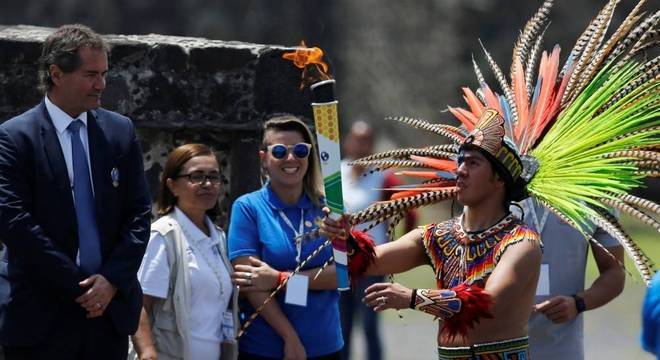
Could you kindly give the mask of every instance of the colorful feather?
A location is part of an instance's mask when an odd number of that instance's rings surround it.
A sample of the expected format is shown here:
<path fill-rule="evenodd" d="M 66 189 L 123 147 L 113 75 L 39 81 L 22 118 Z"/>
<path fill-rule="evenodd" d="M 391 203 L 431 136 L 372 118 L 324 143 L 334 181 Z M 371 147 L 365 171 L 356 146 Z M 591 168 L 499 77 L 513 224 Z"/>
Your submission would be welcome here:
<path fill-rule="evenodd" d="M 510 113 L 512 123 L 515 124 L 518 120 L 517 110 L 515 106 L 514 96 L 510 86 L 507 82 L 505 77 L 500 68 L 486 49 L 481 41 L 480 42 L 481 46 L 483 50 L 489 65 L 495 76 L 499 84 L 505 95 L 506 100 Z"/>
<path fill-rule="evenodd" d="M 604 62 L 607 63 L 614 60 L 622 54 L 629 48 L 638 42 L 645 34 L 647 32 L 654 27 L 660 17 L 660 11 L 656 11 L 653 15 L 649 16 L 628 33 L 624 39 L 618 42 L 616 46 L 608 56 Z M 617 66 L 627 63 L 627 59 L 624 57 L 617 61 Z"/>
<path fill-rule="evenodd" d="M 621 201 L 605 198 L 601 198 L 600 201 L 604 204 L 612 208 L 615 208 L 623 212 L 644 223 L 648 226 L 652 227 L 658 232 L 660 232 L 660 223 L 656 221 L 652 218 L 644 213 L 625 203 Z"/>
<path fill-rule="evenodd" d="M 440 170 L 451 171 L 456 170 L 457 165 L 455 161 L 451 160 L 435 159 L 434 158 L 411 155 L 410 158 L 423 164 L 430 167 Z"/>
<path fill-rule="evenodd" d="M 592 32 L 590 37 L 585 46 L 584 50 L 577 61 L 575 70 L 569 79 L 566 91 L 562 97 L 561 104 L 565 104 L 574 99 L 584 87 L 584 85 L 592 79 L 592 75 L 583 71 L 602 42 L 614 12 L 616 6 L 620 0 L 609 0 L 592 23 Z"/>
<path fill-rule="evenodd" d="M 639 208 L 642 208 L 649 211 L 657 216 L 660 216 L 660 205 L 648 200 L 628 194 L 618 195 L 617 198 L 629 204 Z"/>
<path fill-rule="evenodd" d="M 648 286 L 655 271 L 653 262 L 625 231 L 617 219 L 606 211 L 602 211 L 590 219 L 595 223 L 595 224 L 610 234 L 614 238 L 618 240 L 633 261 L 644 282 Z"/>
<path fill-rule="evenodd" d="M 536 38 L 541 38 L 545 28 L 550 18 L 548 18 L 553 2 L 552 0 L 545 0 L 539 9 L 531 19 L 526 24 L 514 46 L 512 58 L 513 59 L 512 66 L 517 59 L 522 64 L 527 63 L 528 53 L 530 49 L 530 43 L 534 43 Z M 513 78 L 514 68 L 513 65 L 510 70 L 510 78 Z"/>
<path fill-rule="evenodd" d="M 455 187 L 445 189 L 432 191 L 392 201 L 384 202 L 380 202 L 372 205 L 365 209 L 350 216 L 349 223 L 353 225 L 359 224 L 383 218 L 388 218 L 396 213 L 444 201 L 455 196 L 459 189 Z"/>

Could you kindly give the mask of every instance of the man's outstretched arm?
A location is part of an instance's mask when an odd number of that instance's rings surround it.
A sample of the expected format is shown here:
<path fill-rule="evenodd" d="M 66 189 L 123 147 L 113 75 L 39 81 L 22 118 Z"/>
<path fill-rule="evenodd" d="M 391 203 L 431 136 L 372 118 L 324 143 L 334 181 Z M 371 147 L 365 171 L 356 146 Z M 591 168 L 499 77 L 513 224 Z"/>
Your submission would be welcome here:
<path fill-rule="evenodd" d="M 336 221 L 327 216 L 320 225 L 322 234 L 330 238 L 346 239 L 348 242 L 349 268 L 351 272 L 351 276 L 380 275 L 393 274 L 404 272 L 411 269 L 429 263 L 425 250 L 423 242 L 422 233 L 421 229 L 414 229 L 396 240 L 376 247 L 369 236 L 361 236 L 361 240 L 352 239 L 347 239 L 348 235 L 349 231 L 345 221 Z M 364 259 L 364 253 L 366 248 L 372 248 L 375 252 L 373 259 L 368 261 Z M 356 262 L 356 257 L 363 257 L 358 261 L 366 263 L 358 270 L 353 268 Z M 369 238 L 370 245 L 362 247 L 356 244 L 365 242 L 365 238 Z"/>
<path fill-rule="evenodd" d="M 367 269 L 365 275 L 384 275 L 401 273 L 422 265 L 428 264 L 428 259 L 424 247 L 422 239 L 422 233 L 420 229 L 414 229 L 396 240 L 388 243 L 377 246 L 375 249 L 376 256 L 374 261 Z"/>

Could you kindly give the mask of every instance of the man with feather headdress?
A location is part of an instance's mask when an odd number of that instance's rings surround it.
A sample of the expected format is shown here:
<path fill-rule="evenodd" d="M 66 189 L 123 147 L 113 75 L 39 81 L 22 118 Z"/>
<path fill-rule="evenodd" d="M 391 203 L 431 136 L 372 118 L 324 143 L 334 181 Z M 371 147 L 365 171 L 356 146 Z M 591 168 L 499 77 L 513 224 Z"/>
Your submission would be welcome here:
<path fill-rule="evenodd" d="M 404 117 L 392 119 L 450 138 L 454 144 L 387 151 L 354 161 L 355 165 L 385 168 L 423 168 L 399 173 L 424 178 L 422 183 L 398 188 L 391 201 L 378 203 L 347 218 L 348 225 L 356 225 L 370 221 L 381 222 L 398 217 L 407 210 L 454 198 L 465 205 L 464 216 L 444 223 L 425 227 L 421 235 L 413 233 L 370 251 L 364 236 L 355 232 L 348 242 L 353 276 L 363 272 L 399 272 L 430 261 L 434 267 L 440 290 L 413 291 L 398 284 L 380 284 L 369 289 L 365 300 L 379 310 L 386 308 L 406 308 L 406 298 L 410 306 L 433 314 L 444 320 L 439 337 L 440 358 L 474 359 L 503 344 L 505 349 L 495 349 L 495 358 L 510 358 L 510 351 L 518 352 L 511 325 L 522 314 L 526 319 L 533 308 L 508 297 L 498 279 L 500 273 L 509 271 L 509 280 L 518 283 L 518 288 L 506 288 L 522 297 L 533 296 L 538 275 L 540 252 L 533 253 L 538 235 L 523 225 L 517 225 L 509 234 L 525 231 L 524 238 L 535 241 L 515 241 L 508 246 L 503 236 L 494 236 L 505 250 L 489 257 L 490 263 L 479 258 L 491 250 L 487 245 L 475 246 L 475 253 L 465 250 L 461 236 L 471 237 L 468 231 L 486 228 L 498 208 L 482 212 L 476 224 L 472 222 L 474 211 L 502 195 L 497 187 L 478 176 L 472 176 L 465 169 L 472 157 L 483 156 L 496 171 L 501 164 L 511 176 L 501 173 L 494 179 L 507 184 L 506 200 L 520 201 L 530 196 L 610 257 L 615 258 L 589 231 L 590 224 L 597 226 L 619 242 L 632 260 L 647 285 L 654 272 L 653 264 L 609 210 L 614 209 L 631 216 L 660 232 L 660 223 L 652 217 L 660 215 L 660 205 L 629 194 L 648 177 L 657 177 L 660 172 L 660 57 L 648 59 L 642 55 L 658 43 L 656 26 L 660 17 L 657 10 L 645 16 L 641 11 L 645 0 L 639 2 L 610 36 L 605 37 L 618 0 L 609 0 L 576 42 L 565 64 L 560 68 L 560 49 L 556 46 L 549 54 L 540 50 L 552 0 L 546 0 L 523 30 L 514 48 L 509 81 L 486 50 L 486 59 L 497 80 L 501 94 L 487 84 L 476 61 L 474 67 L 479 83 L 478 91 L 463 88 L 469 109 L 448 108 L 464 125 L 457 127 Z M 339 224 L 326 219 L 328 231 L 340 233 Z M 477 202 L 471 202 L 472 192 L 481 193 L 486 192 Z M 533 288 L 525 288 L 526 275 L 533 279 Z M 499 327 L 482 336 L 492 323 L 498 323 Z M 451 224 L 459 230 L 452 235 L 448 229 L 445 224 Z M 488 296 L 494 302 L 487 311 Z"/>
<path fill-rule="evenodd" d="M 463 215 L 441 223 L 428 225 L 410 232 L 397 241 L 376 247 L 372 259 L 361 261 L 353 256 L 351 267 L 365 264 L 361 272 L 371 275 L 380 275 L 403 272 L 415 267 L 428 264 L 433 267 L 438 289 L 410 289 L 396 283 L 378 283 L 366 288 L 364 302 L 376 311 L 411 308 L 430 314 L 439 320 L 438 342 L 440 358 L 497 356 L 502 359 L 515 354 L 520 358 L 528 358 L 527 320 L 532 306 L 540 267 L 541 251 L 539 236 L 509 212 L 509 204 L 525 194 L 524 185 L 521 181 L 522 163 L 513 144 L 504 137 L 504 120 L 495 110 L 488 110 L 460 148 L 457 163 L 457 199 L 464 207 Z M 342 232 L 341 224 L 328 218 L 324 223 L 326 232 L 336 236 Z M 362 234 L 354 231 L 353 235 L 365 241 Z"/>

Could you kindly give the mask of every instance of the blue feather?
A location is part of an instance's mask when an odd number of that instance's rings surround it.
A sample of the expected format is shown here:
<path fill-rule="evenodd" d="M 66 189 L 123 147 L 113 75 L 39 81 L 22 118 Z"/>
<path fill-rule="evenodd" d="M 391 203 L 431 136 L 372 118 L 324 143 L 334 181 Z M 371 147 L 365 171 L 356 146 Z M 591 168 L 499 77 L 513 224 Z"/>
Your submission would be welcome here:
<path fill-rule="evenodd" d="M 457 178 L 456 174 L 446 171 L 439 171 L 435 173 L 441 178 L 450 180 L 454 180 Z"/>
<path fill-rule="evenodd" d="M 505 96 L 501 95 L 500 94 L 499 99 L 502 108 L 504 112 L 503 117 L 504 119 L 506 136 L 507 136 L 512 139 L 513 134 L 513 130 L 511 120 L 510 109 L 507 101 L 506 100 Z"/>
<path fill-rule="evenodd" d="M 531 104 L 530 109 L 533 109 L 537 101 L 538 95 L 539 95 L 541 86 L 542 86 L 543 80 L 542 76 L 539 76 L 539 78 L 536 84 L 533 95 Z"/>

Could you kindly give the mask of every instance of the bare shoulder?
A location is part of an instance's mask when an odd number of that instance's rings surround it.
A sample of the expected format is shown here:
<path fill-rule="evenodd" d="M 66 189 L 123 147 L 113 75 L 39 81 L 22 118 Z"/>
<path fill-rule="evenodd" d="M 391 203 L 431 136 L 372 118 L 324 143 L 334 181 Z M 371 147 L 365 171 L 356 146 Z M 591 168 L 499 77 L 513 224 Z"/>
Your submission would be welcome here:
<path fill-rule="evenodd" d="M 498 261 L 502 258 L 531 258 L 528 260 L 540 260 L 542 253 L 542 244 L 540 240 L 540 235 L 524 224 L 518 224 L 505 235 L 500 242 L 496 254 L 496 261 Z"/>

